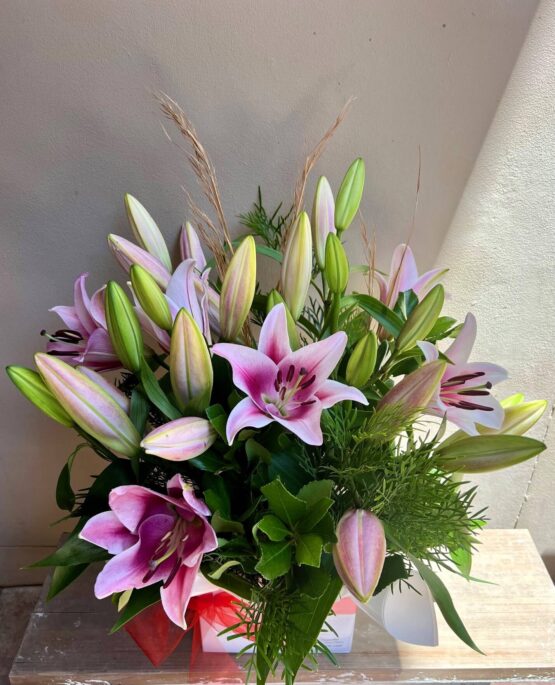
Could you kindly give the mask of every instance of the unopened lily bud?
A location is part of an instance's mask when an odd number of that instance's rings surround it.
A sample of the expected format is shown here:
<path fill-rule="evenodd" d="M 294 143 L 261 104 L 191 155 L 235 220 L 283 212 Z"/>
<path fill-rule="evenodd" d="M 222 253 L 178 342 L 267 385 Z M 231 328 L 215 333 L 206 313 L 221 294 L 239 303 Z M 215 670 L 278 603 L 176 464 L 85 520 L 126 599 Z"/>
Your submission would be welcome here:
<path fill-rule="evenodd" d="M 344 585 L 356 599 L 363 603 L 368 602 L 372 596 L 382 573 L 386 552 L 386 540 L 384 530 L 380 521 L 371 511 L 359 510 L 348 510 L 339 521 L 336 531 L 337 542 L 333 547 L 333 557 L 336 570 Z"/>
<path fill-rule="evenodd" d="M 281 288 L 284 299 L 294 319 L 298 320 L 303 310 L 310 285 L 312 274 L 312 240 L 310 222 L 306 212 L 302 212 L 297 219 L 291 229 L 285 250 L 281 271 Z"/>
<path fill-rule="evenodd" d="M 314 199 L 312 217 L 312 230 L 314 250 L 315 255 L 318 266 L 323 270 L 325 265 L 325 256 L 326 242 L 327 238 L 330 233 L 336 233 L 334 221 L 335 205 L 333 194 L 328 180 L 323 175 L 318 182 Z"/>
<path fill-rule="evenodd" d="M 487 472 L 509 467 L 534 457 L 545 450 L 545 444 L 537 440 L 519 435 L 479 435 L 462 439 L 448 445 L 441 444 L 435 453 L 440 459 L 443 467 L 448 471 L 470 474 Z"/>
<path fill-rule="evenodd" d="M 150 319 L 158 326 L 164 330 L 170 331 L 172 327 L 172 318 L 167 299 L 159 286 L 151 275 L 142 267 L 138 265 L 133 265 L 130 270 L 130 274 L 133 290 L 141 307 Z"/>
<path fill-rule="evenodd" d="M 256 282 L 256 246 L 253 236 L 248 236 L 243 240 L 233 256 L 227 270 L 223 281 L 220 298 L 220 321 L 222 337 L 228 340 L 235 340 L 239 334 L 249 314 L 254 297 Z"/>
<path fill-rule="evenodd" d="M 377 337 L 374 331 L 369 331 L 358 341 L 353 350 L 347 364 L 346 371 L 346 380 L 348 384 L 360 388 L 364 387 L 369 380 L 373 372 L 376 363 L 378 346 Z"/>
<path fill-rule="evenodd" d="M 88 367 L 80 365 L 76 367 L 78 371 L 88 377 L 106 392 L 121 407 L 126 414 L 129 414 L 130 408 L 130 400 L 124 393 L 100 373 Z"/>
<path fill-rule="evenodd" d="M 195 265 L 198 271 L 202 271 L 206 268 L 207 264 L 200 240 L 197 233 L 190 222 L 186 222 L 181 228 L 179 245 L 180 245 L 181 260 L 192 259 L 195 261 Z"/>
<path fill-rule="evenodd" d="M 324 272 L 326 281 L 331 292 L 335 294 L 342 294 L 346 289 L 349 277 L 349 263 L 344 249 L 338 237 L 334 234 L 330 233 L 327 238 L 325 252 L 325 265 Z"/>
<path fill-rule="evenodd" d="M 143 267 L 156 281 L 161 288 L 165 289 L 167 286 L 171 277 L 169 270 L 164 266 L 160 260 L 132 242 L 114 234 L 108 235 L 108 243 L 112 252 L 124 270 L 129 273 L 130 268 L 133 264 L 137 264 Z"/>
<path fill-rule="evenodd" d="M 286 314 L 288 334 L 291 347 L 294 351 L 300 347 L 300 341 L 296 324 L 283 298 L 275 288 L 268 295 L 266 307 L 266 313 L 269 314 L 272 309 L 278 304 L 283 304 L 285 309 Z"/>
<path fill-rule="evenodd" d="M 438 360 L 426 364 L 407 375 L 382 397 L 377 406 L 378 410 L 387 406 L 399 406 L 409 412 L 423 409 L 427 407 L 438 391 L 442 377 L 446 367 L 446 362 Z"/>
<path fill-rule="evenodd" d="M 109 335 L 115 352 L 125 368 L 134 372 L 139 372 L 144 354 L 144 347 L 140 325 L 132 305 L 122 288 L 116 281 L 109 281 L 106 288 L 105 305 L 106 321 Z"/>
<path fill-rule="evenodd" d="M 35 357 L 37 367 L 46 385 L 75 423 L 87 433 L 109 449 L 129 457 L 133 456 L 138 452 L 140 437 L 135 427 L 128 416 L 113 398 L 92 380 L 60 359 L 40 352 Z"/>
<path fill-rule="evenodd" d="M 363 192 L 365 177 L 365 165 L 362 158 L 358 158 L 350 166 L 342 182 L 336 198 L 335 211 L 335 226 L 339 232 L 347 229 L 353 220 L 359 208 Z"/>
<path fill-rule="evenodd" d="M 33 370 L 23 367 L 11 365 L 7 367 L 6 371 L 10 379 L 22 394 L 37 407 L 52 419 L 65 426 L 71 427 L 75 424 L 71 418 L 47 387 L 39 374 Z"/>
<path fill-rule="evenodd" d="M 399 353 L 415 346 L 417 342 L 425 339 L 432 329 L 440 315 L 444 302 L 444 290 L 443 286 L 438 284 L 417 304 L 409 316 L 396 341 L 396 348 Z"/>
<path fill-rule="evenodd" d="M 155 455 L 162 458 L 173 461 L 183 461 L 202 455 L 216 440 L 218 435 L 208 420 L 195 417 L 186 417 L 169 422 L 155 429 L 144 438 L 141 444 L 146 453 Z"/>
<path fill-rule="evenodd" d="M 152 217 L 143 205 L 135 198 L 129 194 L 125 194 L 125 205 L 129 221 L 135 238 L 144 249 L 160 261 L 168 271 L 172 271 L 172 265 L 167 246 L 160 230 Z"/>
<path fill-rule="evenodd" d="M 191 314 L 185 309 L 181 309 L 175 320 L 171 337 L 169 364 L 172 389 L 179 407 L 183 411 L 199 413 L 209 406 L 213 383 L 213 372 L 210 354 L 205 340 L 201 331 Z"/>

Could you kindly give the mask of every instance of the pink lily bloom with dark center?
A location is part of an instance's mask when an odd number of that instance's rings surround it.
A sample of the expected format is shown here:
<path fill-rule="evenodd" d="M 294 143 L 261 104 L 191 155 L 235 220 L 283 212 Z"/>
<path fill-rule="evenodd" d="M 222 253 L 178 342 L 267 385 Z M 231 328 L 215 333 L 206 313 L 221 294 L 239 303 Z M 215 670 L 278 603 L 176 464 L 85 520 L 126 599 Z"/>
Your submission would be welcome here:
<path fill-rule="evenodd" d="M 493 363 L 467 362 L 476 338 L 477 327 L 475 317 L 469 313 L 456 339 L 445 352 L 445 356 L 450 361 L 441 380 L 439 392 L 427 409 L 429 413 L 446 418 L 470 435 L 479 435 L 476 424 L 494 429 L 500 428 L 504 418 L 504 411 L 501 405 L 490 393 L 492 386 L 506 379 L 508 374 L 505 369 Z M 430 342 L 420 342 L 419 345 L 427 361 L 435 361 L 440 356 L 437 348 Z"/>
<path fill-rule="evenodd" d="M 110 492 L 109 499 L 110 510 L 92 517 L 85 525 L 79 537 L 105 549 L 115 556 L 107 562 L 97 577 L 95 585 L 95 596 L 100 599 L 125 590 L 138 589 L 162 581 L 161 598 L 163 607 L 168 617 L 178 626 L 185 628 L 185 613 L 204 553 L 214 550 L 217 546 L 216 533 L 205 518 L 211 514 L 206 504 L 196 497 L 191 486 L 177 473 L 167 484 L 167 495 L 153 491 L 143 486 L 131 485 L 117 487 Z"/>
<path fill-rule="evenodd" d="M 98 371 L 102 371 L 121 367 L 121 363 L 113 349 L 107 329 L 104 306 L 104 287 L 99 289 L 90 298 L 87 292 L 85 283 L 88 273 L 83 273 L 76 280 L 74 286 L 74 304 L 70 306 L 56 306 L 50 310 L 58 315 L 67 327 L 58 330 L 52 335 L 43 330 L 41 334 L 46 336 L 49 340 L 46 350 L 48 354 L 63 357 L 66 362 L 73 365 L 82 365 Z"/>
<path fill-rule="evenodd" d="M 262 428 L 275 420 L 308 444 L 321 445 L 323 440 L 320 422 L 322 411 L 343 400 L 350 400 L 365 404 L 369 403 L 359 389 L 328 379 L 343 354 L 347 341 L 347 335 L 343 332 L 338 332 L 323 340 L 292 351 L 289 343 L 285 305 L 279 303 L 269 313 L 262 326 L 257 350 L 241 345 L 229 343 L 218 343 L 212 347 L 213 353 L 226 359 L 232 367 L 234 385 L 248 395 L 233 408 L 228 420 L 225 432 L 230 445 L 239 431 L 246 427 Z"/>

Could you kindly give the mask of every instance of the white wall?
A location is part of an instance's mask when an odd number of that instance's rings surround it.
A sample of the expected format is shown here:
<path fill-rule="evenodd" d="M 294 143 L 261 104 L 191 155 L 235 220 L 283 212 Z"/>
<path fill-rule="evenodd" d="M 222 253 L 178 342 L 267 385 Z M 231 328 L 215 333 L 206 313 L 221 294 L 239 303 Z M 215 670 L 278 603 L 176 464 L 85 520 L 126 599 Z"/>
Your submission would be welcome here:
<path fill-rule="evenodd" d="M 548 450 L 535 460 L 504 471 L 479 477 L 479 502 L 489 505 L 490 522 L 496 527 L 528 527 L 551 572 L 555 573 L 555 445 L 551 419 L 555 394 L 555 46 L 555 3 L 545 0 L 540 5 L 523 48 L 439 255 L 438 263 L 452 266 L 447 285 L 454 295 L 449 309 L 460 317 L 469 309 L 476 314 L 479 324 L 474 359 L 496 361 L 510 370 L 510 378 L 498 392 L 507 395 L 521 390 L 530 399 L 542 398 L 550 401 L 549 410 L 530 435 L 548 443 Z"/>
<path fill-rule="evenodd" d="M 94 286 L 119 273 L 107 251 L 104 237 L 109 231 L 128 233 L 122 204 L 123 192 L 130 191 L 145 203 L 172 240 L 183 217 L 185 202 L 180 186 L 194 187 L 178 152 L 161 134 L 159 113 L 149 91 L 162 89 L 183 104 L 194 121 L 218 169 L 225 208 L 230 221 L 248 208 L 260 183 L 270 205 L 292 197 L 294 180 L 305 155 L 352 93 L 359 99 L 320 165 L 336 187 L 348 163 L 358 154 L 367 158 L 368 177 L 363 209 L 367 222 L 376 229 L 385 267 L 391 248 L 407 234 L 413 207 L 419 144 L 422 149 L 423 171 L 415 250 L 423 267 L 433 263 L 527 31 L 537 0 L 199 0 L 95 0 L 17 0 L 0 2 L 0 208 L 0 293 L 2 309 L 2 363 L 30 364 L 33 352 L 42 345 L 39 329 L 56 325 L 47 308 L 70 300 L 72 281 L 86 269 Z M 25 403 L 4 378 L 1 385 L 0 547 L 54 544 L 60 530 L 47 525 L 59 515 L 54 504 L 54 483 L 75 439 Z M 81 479 L 100 468 L 91 455 L 81 454 L 77 471 Z M 4 563 L 17 566 L 17 550 L 4 553 Z M 359 245 L 356 233 L 348 236 L 353 254 Z"/>

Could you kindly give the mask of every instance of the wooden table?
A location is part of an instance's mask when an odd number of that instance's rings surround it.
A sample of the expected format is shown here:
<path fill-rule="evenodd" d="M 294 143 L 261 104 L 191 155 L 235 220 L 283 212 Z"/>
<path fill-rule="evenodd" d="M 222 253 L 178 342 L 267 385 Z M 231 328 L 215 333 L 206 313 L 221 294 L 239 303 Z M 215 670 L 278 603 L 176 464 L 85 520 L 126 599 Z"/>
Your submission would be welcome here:
<path fill-rule="evenodd" d="M 497 585 L 470 583 L 449 573 L 443 575 L 461 615 L 474 639 L 488 656 L 481 656 L 460 643 L 439 616 L 440 646 L 433 648 L 418 647 L 398 642 L 358 612 L 354 647 L 351 654 L 338 656 L 339 668 L 322 659 L 319 672 L 301 672 L 298 682 L 340 683 L 344 685 L 373 681 L 421 682 L 428 681 L 555 681 L 555 590 L 528 532 L 524 530 L 486 530 L 481 534 L 482 546 L 475 558 L 473 574 Z M 107 632 L 114 621 L 115 609 L 108 599 L 99 603 L 92 595 L 92 577 L 85 575 L 60 596 L 48 604 L 44 602 L 45 589 L 31 617 L 10 675 L 11 685 L 171 685 L 185 683 L 242 683 L 245 674 L 234 659 L 216 654 L 201 654 L 190 668 L 190 640 L 188 636 L 161 668 L 153 668 L 124 630 L 110 637 Z"/>

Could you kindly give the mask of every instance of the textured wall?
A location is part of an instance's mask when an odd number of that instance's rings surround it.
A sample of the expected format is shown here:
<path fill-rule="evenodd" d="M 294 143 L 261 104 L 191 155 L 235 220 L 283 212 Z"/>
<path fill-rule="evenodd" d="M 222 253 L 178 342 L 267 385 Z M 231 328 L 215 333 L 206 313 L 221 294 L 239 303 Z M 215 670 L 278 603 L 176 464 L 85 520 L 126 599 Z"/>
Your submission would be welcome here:
<path fill-rule="evenodd" d="M 56 325 L 47 308 L 70 300 L 72 280 L 82 271 L 90 270 L 92 287 L 119 273 L 106 250 L 104 235 L 112 231 L 128 234 L 122 204 L 123 192 L 130 191 L 144 202 L 172 240 L 183 217 L 185 202 L 180 186 L 194 187 L 178 150 L 166 141 L 150 90 L 165 90 L 186 107 L 218 168 L 226 213 L 231 220 L 250 205 L 260 182 L 270 204 L 289 198 L 303 157 L 352 93 L 359 100 L 319 166 L 336 187 L 347 164 L 359 153 L 367 159 L 368 179 L 363 209 L 368 225 L 375 226 L 384 255 L 407 234 L 413 207 L 419 144 L 422 149 L 423 172 L 415 250 L 423 266 L 431 264 L 454 212 L 527 30 L 537 0 L 377 0 L 280 0 L 212 0 L 147 2 L 140 0 L 8 0 L 0 4 L 0 148 L 2 155 L 0 183 L 2 362 L 29 364 L 41 341 L 38 330 Z M 27 405 L 3 378 L 1 382 L 0 545 L 37 545 L 55 542 L 59 531 L 47 525 L 58 516 L 54 502 L 54 481 L 75 439 Z M 81 454 L 77 469 L 81 481 L 100 467 L 91 455 Z M 350 235 L 350 248 L 355 251 L 358 236 Z"/>
<path fill-rule="evenodd" d="M 469 308 L 476 314 L 479 324 L 474 359 L 495 361 L 510 369 L 510 378 L 497 393 L 502 396 L 521 390 L 530 399 L 542 398 L 551 401 L 548 411 L 531 435 L 548 443 L 548 450 L 536 459 L 505 471 L 480 477 L 480 502 L 488 504 L 492 525 L 499 527 L 528 526 L 551 571 L 555 575 L 555 443 L 551 419 L 555 392 L 555 113 L 553 101 L 555 90 L 555 3 L 545 0 L 540 6 L 438 258 L 439 263 L 453 265 L 446 284 L 455 295 L 450 306 L 451 311 L 461 317 Z"/>

